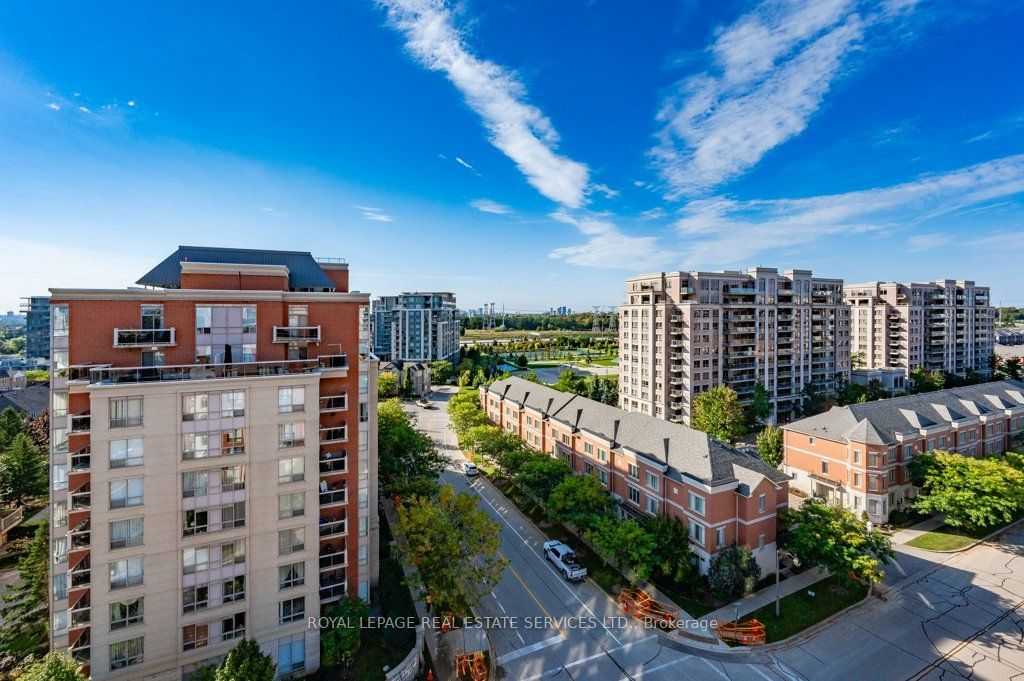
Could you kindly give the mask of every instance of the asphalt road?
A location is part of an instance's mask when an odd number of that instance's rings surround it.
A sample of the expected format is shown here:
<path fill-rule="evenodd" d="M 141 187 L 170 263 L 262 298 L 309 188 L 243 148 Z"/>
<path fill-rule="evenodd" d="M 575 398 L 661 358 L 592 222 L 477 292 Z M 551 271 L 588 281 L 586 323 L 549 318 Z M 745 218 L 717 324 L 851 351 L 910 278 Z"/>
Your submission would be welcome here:
<path fill-rule="evenodd" d="M 622 616 L 619 606 L 590 580 L 575 584 L 567 583 L 543 557 L 542 544 L 547 538 L 483 477 L 468 478 L 460 471 L 463 458 L 456 445 L 444 406 L 449 393 L 435 393 L 432 398 L 437 408 L 429 410 L 410 407 L 420 429 L 429 434 L 455 463 L 442 477 L 459 491 L 479 495 L 481 507 L 501 526 L 501 554 L 510 562 L 501 580 L 474 610 L 479 618 L 493 618 L 489 630 L 500 668 L 500 678 L 530 681 L 547 678 L 568 681 L 602 681 L 621 679 L 677 680 L 683 678 L 721 678 L 739 681 L 792 680 L 800 677 L 786 674 L 771 664 L 731 663 L 695 656 L 662 646 L 653 632 Z"/>

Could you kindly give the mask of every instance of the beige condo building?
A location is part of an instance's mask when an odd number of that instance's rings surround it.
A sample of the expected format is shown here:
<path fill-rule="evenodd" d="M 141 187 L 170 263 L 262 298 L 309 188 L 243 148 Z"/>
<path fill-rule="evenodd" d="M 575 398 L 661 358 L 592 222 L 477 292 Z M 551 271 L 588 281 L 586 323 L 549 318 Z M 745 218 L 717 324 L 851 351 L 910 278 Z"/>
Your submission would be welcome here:
<path fill-rule="evenodd" d="M 720 384 L 734 388 L 744 403 L 750 403 L 756 383 L 763 384 L 772 398 L 776 420 L 791 419 L 807 384 L 824 393 L 835 389 L 837 378 L 849 379 L 849 309 L 843 302 L 843 280 L 815 277 L 807 270 L 779 270 L 759 267 L 741 271 L 653 273 L 628 278 L 625 301 L 619 311 L 620 408 L 689 424 L 693 399 L 702 392 Z"/>
<path fill-rule="evenodd" d="M 991 305 L 989 288 L 977 285 L 971 280 L 942 280 L 924 283 L 874 282 L 846 286 L 845 299 L 851 308 L 851 351 L 860 355 L 866 368 L 901 368 L 908 377 L 915 368 L 943 371 L 962 376 L 969 371 L 985 376 L 991 375 L 990 364 L 994 350 L 994 329 L 995 311 Z"/>

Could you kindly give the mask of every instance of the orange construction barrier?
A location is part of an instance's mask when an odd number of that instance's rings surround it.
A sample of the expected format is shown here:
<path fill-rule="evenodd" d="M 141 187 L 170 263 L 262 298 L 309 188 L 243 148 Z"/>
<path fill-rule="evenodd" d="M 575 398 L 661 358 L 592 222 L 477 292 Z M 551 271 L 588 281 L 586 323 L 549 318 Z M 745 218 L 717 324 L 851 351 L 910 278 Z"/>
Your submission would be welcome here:
<path fill-rule="evenodd" d="M 619 595 L 619 602 L 624 612 L 637 620 L 645 620 L 661 626 L 674 627 L 678 625 L 678 612 L 666 604 L 655 600 L 646 590 L 638 588 L 623 588 Z"/>
<path fill-rule="evenodd" d="M 454 663 L 456 676 L 460 679 L 466 678 L 475 681 L 485 681 L 488 677 L 488 668 L 482 651 L 467 654 L 463 653 L 456 653 L 454 657 Z"/>
<path fill-rule="evenodd" d="M 744 645 L 764 645 L 766 642 L 766 630 L 764 625 L 755 619 L 743 622 L 721 622 L 717 628 L 717 632 L 722 640 L 737 643 Z"/>

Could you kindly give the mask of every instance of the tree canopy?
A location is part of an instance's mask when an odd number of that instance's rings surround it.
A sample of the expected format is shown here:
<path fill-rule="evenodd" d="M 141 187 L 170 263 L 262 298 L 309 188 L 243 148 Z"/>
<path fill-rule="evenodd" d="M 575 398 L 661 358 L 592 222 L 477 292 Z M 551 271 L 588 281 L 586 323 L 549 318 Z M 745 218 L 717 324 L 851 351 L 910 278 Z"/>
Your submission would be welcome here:
<path fill-rule="evenodd" d="M 749 548 L 739 546 L 734 541 L 732 544 L 719 550 L 712 558 L 708 570 L 707 576 L 711 590 L 719 597 L 744 596 L 753 592 L 760 578 L 761 569 Z"/>
<path fill-rule="evenodd" d="M 730 443 L 745 434 L 745 414 L 735 391 L 726 386 L 717 386 L 699 394 L 693 401 L 693 412 L 690 425 L 695 429 L 700 430 L 724 442 Z"/>
<path fill-rule="evenodd" d="M 545 505 L 549 518 L 559 522 L 570 523 L 582 533 L 590 533 L 601 520 L 611 515 L 615 505 L 604 486 L 592 475 L 569 475 L 554 487 L 548 497 Z"/>
<path fill-rule="evenodd" d="M 24 431 L 16 435 L 8 446 L 0 455 L 0 498 L 7 504 L 12 505 L 25 503 L 26 498 L 45 494 L 47 490 L 48 473 L 46 465 L 46 460 Z"/>
<path fill-rule="evenodd" d="M 218 667 L 215 674 L 216 681 L 275 681 L 277 665 L 268 654 L 264 653 L 255 639 L 244 638 L 230 650 L 224 660 Z"/>
<path fill-rule="evenodd" d="M 784 535 L 786 548 L 793 552 L 803 563 L 825 569 L 843 581 L 856 581 L 879 582 L 883 576 L 882 566 L 894 556 L 890 539 L 876 529 L 868 529 L 866 522 L 843 507 L 816 499 L 808 499 L 800 509 L 788 509 L 783 512 L 782 520 L 789 527 Z"/>
<path fill-rule="evenodd" d="M 434 480 L 447 464 L 447 458 L 438 452 L 433 439 L 413 428 L 409 416 L 396 398 L 378 404 L 378 456 L 379 478 L 381 489 L 388 495 L 394 494 L 406 487 L 413 481 L 424 478 Z"/>
<path fill-rule="evenodd" d="M 0 618 L 3 622 L 0 632 L 0 650 L 15 651 L 20 655 L 45 652 L 47 644 L 48 621 L 49 555 L 49 523 L 41 523 L 17 564 L 19 580 L 9 585 L 2 597 L 3 604 L 0 608 Z"/>
<path fill-rule="evenodd" d="M 915 485 L 921 488 L 922 493 L 914 503 L 914 508 L 922 512 L 944 514 L 946 524 L 954 527 L 983 528 L 1011 521 L 1024 506 L 1024 473 L 1006 462 L 991 458 L 975 458 L 947 452 L 927 452 L 915 456 L 910 462 L 910 473 Z"/>
<path fill-rule="evenodd" d="M 399 381 L 397 375 L 390 371 L 381 371 L 378 377 L 378 399 L 382 400 L 395 397 L 399 395 Z"/>
<path fill-rule="evenodd" d="M 89 677 L 83 673 L 82 669 L 67 652 L 54 650 L 48 653 L 41 659 L 32 662 L 26 666 L 18 678 L 19 681 L 88 681 Z"/>
<path fill-rule="evenodd" d="M 363 621 L 370 615 L 370 606 L 359 597 L 347 596 L 327 608 L 327 616 L 334 625 L 320 632 L 322 651 L 322 664 L 331 667 L 351 661 L 360 650 Z"/>
<path fill-rule="evenodd" d="M 783 461 L 783 430 L 769 423 L 758 435 L 756 440 L 756 444 L 759 456 L 769 465 L 777 468 Z"/>

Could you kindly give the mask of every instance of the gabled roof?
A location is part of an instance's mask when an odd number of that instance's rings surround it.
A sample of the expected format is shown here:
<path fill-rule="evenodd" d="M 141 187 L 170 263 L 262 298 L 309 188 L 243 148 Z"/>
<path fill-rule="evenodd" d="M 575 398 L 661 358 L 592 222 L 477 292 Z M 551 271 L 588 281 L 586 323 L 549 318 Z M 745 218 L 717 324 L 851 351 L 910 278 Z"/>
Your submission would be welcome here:
<path fill-rule="evenodd" d="M 222 264 L 259 265 L 275 265 L 288 267 L 289 273 L 289 288 L 293 290 L 300 289 L 313 289 L 334 290 L 334 284 L 309 252 L 186 246 L 179 246 L 176 251 L 139 279 L 136 283 L 140 285 L 164 288 L 181 288 L 181 262 L 188 262 Z"/>
<path fill-rule="evenodd" d="M 49 398 L 49 385 L 44 383 L 30 385 L 23 389 L 0 392 L 0 411 L 11 406 L 15 411 L 26 413 L 32 418 L 39 416 L 48 406 Z"/>
<path fill-rule="evenodd" d="M 770 466 L 755 455 L 744 453 L 701 432 L 682 425 L 638 413 L 627 412 L 618 408 L 516 377 L 512 377 L 487 386 L 488 391 L 533 409 L 574 430 L 581 429 L 609 440 L 613 451 L 628 450 L 652 462 L 666 466 L 668 477 L 679 480 L 685 477 L 708 484 L 718 484 L 734 480 L 754 486 L 764 477 L 775 483 L 787 481 L 790 477 Z"/>
<path fill-rule="evenodd" d="M 1024 408 L 1024 382 L 1006 380 L 949 389 L 833 408 L 827 412 L 793 422 L 783 427 L 788 430 L 838 442 L 858 442 L 872 444 L 891 444 L 897 441 L 896 434 L 917 436 L 920 430 L 956 422 L 975 420 L 982 416 L 997 414 L 1009 409 Z M 865 422 L 870 425 L 871 431 L 859 426 Z M 860 438 L 872 438 L 879 441 L 874 442 Z"/>

